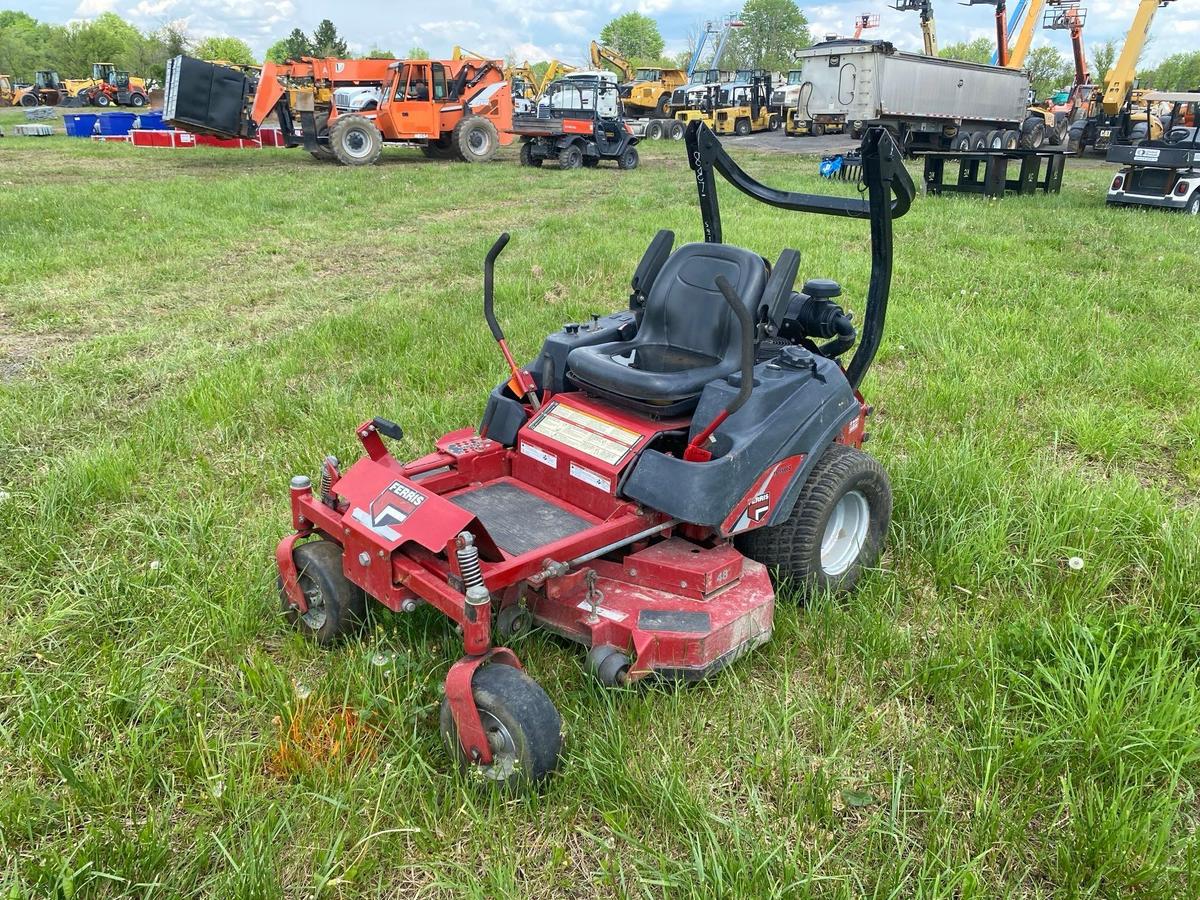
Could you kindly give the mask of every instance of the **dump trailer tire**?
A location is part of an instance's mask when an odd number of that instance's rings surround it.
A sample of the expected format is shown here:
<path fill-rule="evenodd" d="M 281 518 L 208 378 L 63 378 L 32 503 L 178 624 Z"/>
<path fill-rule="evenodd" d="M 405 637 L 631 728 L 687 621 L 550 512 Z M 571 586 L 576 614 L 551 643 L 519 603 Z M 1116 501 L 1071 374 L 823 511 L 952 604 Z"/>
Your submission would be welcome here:
<path fill-rule="evenodd" d="M 778 578 L 798 589 L 803 600 L 828 592 L 846 595 L 854 590 L 864 570 L 876 565 L 883 550 L 892 511 L 892 493 L 886 473 L 877 460 L 860 450 L 835 443 L 826 448 L 814 465 L 787 519 L 776 525 L 759 528 L 734 538 L 736 546 L 749 557 L 773 569 Z"/>
<path fill-rule="evenodd" d="M 976 152 L 988 150 L 987 132 L 970 132 L 970 139 L 971 143 L 970 150 Z"/>
<path fill-rule="evenodd" d="M 1003 131 L 1002 148 L 1006 150 L 1014 150 L 1019 148 L 1020 142 L 1020 133 L 1012 129 Z"/>
<path fill-rule="evenodd" d="M 998 150 L 1003 149 L 1003 141 L 1004 131 L 1001 129 L 997 129 L 986 132 L 985 141 L 987 149 L 992 150 Z"/>
<path fill-rule="evenodd" d="M 969 133 L 960 131 L 951 141 L 950 145 L 950 149 L 956 151 L 967 151 L 971 149 L 971 137 Z"/>
<path fill-rule="evenodd" d="M 496 154 L 499 148 L 499 134 L 495 125 L 488 119 L 479 115 L 468 115 L 461 119 L 455 126 L 451 134 L 450 143 L 459 158 L 463 161 L 473 163 L 490 161 Z"/>
<path fill-rule="evenodd" d="M 661 122 L 654 120 L 646 124 L 645 133 L 645 137 L 649 140 L 655 140 L 662 139 L 663 135 L 663 126 Z"/>

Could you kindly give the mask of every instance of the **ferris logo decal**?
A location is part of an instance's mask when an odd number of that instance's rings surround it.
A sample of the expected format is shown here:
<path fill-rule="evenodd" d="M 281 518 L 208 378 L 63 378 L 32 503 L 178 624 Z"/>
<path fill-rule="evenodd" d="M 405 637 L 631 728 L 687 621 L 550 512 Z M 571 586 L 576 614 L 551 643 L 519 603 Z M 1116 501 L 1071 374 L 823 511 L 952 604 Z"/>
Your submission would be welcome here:
<path fill-rule="evenodd" d="M 425 495 L 411 488 L 399 481 L 395 481 L 377 496 L 370 505 L 371 523 L 375 528 L 386 528 L 403 524 L 425 500 Z"/>
<path fill-rule="evenodd" d="M 762 521 L 766 516 L 770 509 L 771 503 L 771 498 L 769 493 L 763 492 L 750 499 L 747 509 L 747 514 L 750 520 L 757 523 Z"/>

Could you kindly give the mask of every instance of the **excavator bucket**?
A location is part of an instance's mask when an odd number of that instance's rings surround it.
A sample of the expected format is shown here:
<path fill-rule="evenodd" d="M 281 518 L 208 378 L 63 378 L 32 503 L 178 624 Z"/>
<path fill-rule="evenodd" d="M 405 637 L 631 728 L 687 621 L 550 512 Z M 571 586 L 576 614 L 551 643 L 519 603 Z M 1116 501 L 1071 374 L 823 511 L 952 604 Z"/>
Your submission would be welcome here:
<path fill-rule="evenodd" d="M 226 138 L 254 136 L 254 128 L 247 115 L 247 108 L 252 96 L 252 82 L 244 72 L 185 56 L 177 56 L 168 62 L 164 91 L 164 122 L 197 133 L 208 134 Z"/>

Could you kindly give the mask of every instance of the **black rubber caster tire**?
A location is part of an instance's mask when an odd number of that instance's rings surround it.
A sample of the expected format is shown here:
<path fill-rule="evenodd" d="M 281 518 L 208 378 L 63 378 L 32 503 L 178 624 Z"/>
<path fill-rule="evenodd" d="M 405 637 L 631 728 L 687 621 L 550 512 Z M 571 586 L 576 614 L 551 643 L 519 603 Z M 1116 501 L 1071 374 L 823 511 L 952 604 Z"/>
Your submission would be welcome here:
<path fill-rule="evenodd" d="M 874 458 L 859 450 L 835 443 L 822 453 L 800 492 L 789 518 L 775 526 L 765 526 L 735 538 L 739 551 L 774 570 L 783 580 L 797 587 L 804 600 L 827 592 L 843 595 L 853 592 L 864 570 L 876 565 L 883 551 L 892 510 L 892 491 L 885 471 Z M 827 533 L 830 528 L 837 529 L 832 535 Z M 844 512 L 835 519 L 839 509 Z"/>
<path fill-rule="evenodd" d="M 562 725 L 560 715 L 543 689 L 522 670 L 494 662 L 479 669 L 473 677 L 473 695 L 494 755 L 493 762 L 487 766 L 479 766 L 467 757 L 458 741 L 458 731 L 447 699 L 443 699 L 440 714 L 440 731 L 450 753 L 463 770 L 474 765 L 485 778 L 510 791 L 537 785 L 554 772 L 558 765 L 562 744 Z"/>
<path fill-rule="evenodd" d="M 277 579 L 282 609 L 290 624 L 321 647 L 330 647 L 347 638 L 360 634 L 366 622 L 366 598 L 362 591 L 345 577 L 342 564 L 343 549 L 331 542 L 320 540 L 297 546 L 293 555 L 298 572 L 299 584 L 310 605 L 309 612 L 303 615 L 292 605 L 283 591 L 281 578 Z"/>
<path fill-rule="evenodd" d="M 517 602 L 499 611 L 496 621 L 496 631 L 501 637 L 506 639 L 521 636 L 530 630 L 533 625 L 533 617 L 529 610 Z"/>
<path fill-rule="evenodd" d="M 627 685 L 627 676 L 631 663 L 630 658 L 623 652 L 611 645 L 597 645 L 590 650 L 587 657 L 586 668 L 600 683 L 607 687 L 620 687 Z"/>

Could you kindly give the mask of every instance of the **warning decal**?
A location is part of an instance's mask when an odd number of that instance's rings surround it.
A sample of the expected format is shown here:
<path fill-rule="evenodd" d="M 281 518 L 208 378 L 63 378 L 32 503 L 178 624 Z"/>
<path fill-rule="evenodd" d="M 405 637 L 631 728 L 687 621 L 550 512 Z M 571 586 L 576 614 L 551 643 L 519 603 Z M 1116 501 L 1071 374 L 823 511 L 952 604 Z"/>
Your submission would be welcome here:
<path fill-rule="evenodd" d="M 641 434 L 577 409 L 556 401 L 546 408 L 535 422 L 530 426 L 530 430 L 578 450 L 615 467 L 620 461 L 642 438 Z"/>

